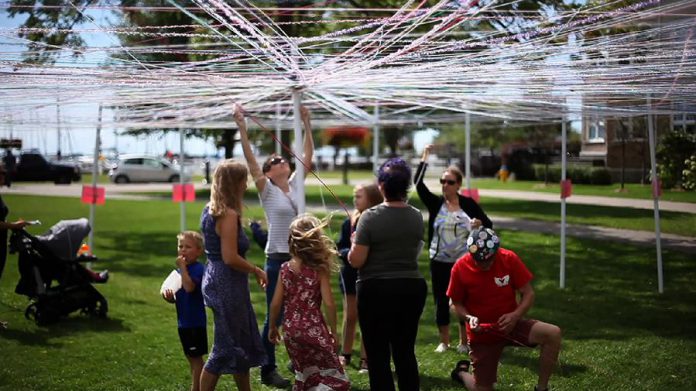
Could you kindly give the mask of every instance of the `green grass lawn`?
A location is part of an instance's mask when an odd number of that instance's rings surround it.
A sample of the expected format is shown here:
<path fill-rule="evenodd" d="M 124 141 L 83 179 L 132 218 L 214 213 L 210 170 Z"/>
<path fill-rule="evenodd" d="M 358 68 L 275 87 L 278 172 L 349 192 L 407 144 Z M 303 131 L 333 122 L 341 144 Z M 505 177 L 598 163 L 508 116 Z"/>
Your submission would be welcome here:
<path fill-rule="evenodd" d="M 0 331 L 0 390 L 186 390 L 188 386 L 187 365 L 178 340 L 174 307 L 159 298 L 158 287 L 174 265 L 179 206 L 168 201 L 110 201 L 96 209 L 95 252 L 100 258 L 94 269 L 109 268 L 111 281 L 97 287 L 109 301 L 109 319 L 92 319 L 76 314 L 50 327 L 39 327 L 22 316 L 28 299 L 13 292 L 18 276 L 15 256 L 11 255 L 0 283 L 0 319 L 9 321 L 9 329 Z M 555 236 L 501 230 L 503 245 L 518 252 L 535 274 L 536 303 L 529 315 L 560 325 L 564 331 L 564 342 L 559 366 L 551 381 L 555 390 L 690 390 L 696 387 L 692 366 L 696 358 L 696 269 L 689 256 L 669 251 L 664 252 L 665 294 L 657 294 L 655 262 L 652 252 L 622 244 L 568 238 L 567 289 L 558 289 L 559 239 Z M 448 378 L 453 365 L 460 357 L 453 351 L 440 354 L 434 353 L 437 337 L 432 302 L 429 298 L 420 325 L 417 348 L 423 390 L 462 390 Z M 61 219 L 88 216 L 88 208 L 76 199 L 8 195 L 3 197 L 11 210 L 10 220 L 19 216 L 42 219 L 44 226 L 30 228 L 36 234 Z M 508 349 L 501 360 L 499 390 L 531 390 L 536 381 L 537 351 L 525 349 Z M 252 282 L 252 298 L 260 323 L 265 313 L 263 292 Z M 196 229 L 203 202 L 196 202 L 187 208 L 188 228 Z M 356 390 L 369 390 L 367 378 L 351 368 L 348 372 Z M 253 245 L 248 258 L 260 266 L 263 262 L 262 250 Z M 258 369 L 252 371 L 252 387 L 257 390 L 269 390 L 258 381 Z M 244 218 L 261 218 L 262 210 L 250 205 Z M 281 370 L 287 377 L 285 348 L 278 351 Z M 224 376 L 218 389 L 235 389 L 231 377 Z M 428 266 L 424 252 L 420 265 L 422 273 L 429 279 Z M 334 220 L 332 234 L 336 234 L 341 217 Z M 339 302 L 340 294 L 334 279 L 334 294 Z M 212 344 L 212 319 L 209 315 L 209 334 Z"/>
<path fill-rule="evenodd" d="M 623 229 L 654 231 L 653 210 L 589 205 L 567 204 L 567 223 L 572 224 L 581 224 L 602 226 Z M 553 203 L 541 201 L 525 201 L 487 197 L 482 197 L 480 203 L 487 215 L 554 222 L 560 222 L 560 203 Z M 696 214 L 662 211 L 660 215 L 662 232 L 687 236 L 696 237 Z M 337 201 L 327 189 L 319 186 L 306 186 L 306 204 L 328 210 L 338 210 L 343 214 Z M 353 187 L 348 185 L 334 185 L 329 187 L 348 210 L 352 210 L 352 197 Z M 255 204 L 259 202 L 255 187 L 250 187 L 245 196 L 247 202 Z M 409 203 L 421 209 L 426 210 L 414 191 L 410 197 Z M 197 189 L 196 196 L 198 200 L 205 200 L 209 198 L 209 191 L 205 189 Z M 171 192 L 148 193 L 168 200 L 171 196 Z"/>
<path fill-rule="evenodd" d="M 573 224 L 593 225 L 623 229 L 654 231 L 653 210 L 589 205 L 567 204 L 567 223 Z M 554 222 L 560 222 L 560 203 L 554 203 L 539 201 L 525 201 L 487 197 L 482 197 L 480 203 L 487 215 Z M 662 211 L 660 215 L 662 232 L 687 236 L 696 237 L 696 214 Z M 337 201 L 325 188 L 318 186 L 306 186 L 306 200 L 307 204 L 330 210 L 340 209 Z M 352 197 L 353 187 L 348 185 L 335 185 L 330 187 L 334 193 L 345 205 L 347 209 L 352 210 Z M 259 203 L 255 187 L 250 187 L 245 196 L 248 203 Z M 409 202 L 420 209 L 426 209 L 413 191 Z M 197 199 L 204 200 L 209 197 L 208 189 L 197 189 Z M 159 193 L 163 197 L 171 197 L 170 193 Z"/>

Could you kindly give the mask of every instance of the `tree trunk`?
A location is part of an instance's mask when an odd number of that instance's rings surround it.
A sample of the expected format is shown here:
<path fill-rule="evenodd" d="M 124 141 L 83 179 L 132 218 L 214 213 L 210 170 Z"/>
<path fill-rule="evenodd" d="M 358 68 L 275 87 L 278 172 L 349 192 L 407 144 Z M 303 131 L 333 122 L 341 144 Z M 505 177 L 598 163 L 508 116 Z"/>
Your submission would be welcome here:
<path fill-rule="evenodd" d="M 346 151 L 344 155 L 344 159 L 342 171 L 343 173 L 343 182 L 344 186 L 349 184 L 348 179 L 348 174 L 349 160 L 350 156 L 348 152 Z"/>
<path fill-rule="evenodd" d="M 225 149 L 225 159 L 229 159 L 233 157 L 233 152 L 235 144 L 235 139 L 234 139 L 237 129 L 225 129 L 223 135 L 223 139 L 221 144 Z"/>

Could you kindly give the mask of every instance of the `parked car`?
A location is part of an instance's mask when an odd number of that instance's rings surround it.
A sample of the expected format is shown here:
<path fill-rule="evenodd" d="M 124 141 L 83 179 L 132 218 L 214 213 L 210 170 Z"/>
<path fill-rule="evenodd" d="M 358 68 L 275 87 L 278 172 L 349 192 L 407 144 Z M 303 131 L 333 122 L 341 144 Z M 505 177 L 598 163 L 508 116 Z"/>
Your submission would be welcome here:
<path fill-rule="evenodd" d="M 93 156 L 82 155 L 74 159 L 81 168 L 82 172 L 89 173 L 93 172 L 94 165 L 94 161 Z M 98 161 L 99 174 L 107 174 L 112 167 L 114 163 L 105 158 L 100 158 Z"/>
<path fill-rule="evenodd" d="M 19 156 L 15 170 L 12 176 L 12 181 L 52 181 L 58 184 L 69 184 L 73 181 L 79 182 L 81 179 L 81 171 L 79 167 L 71 164 L 54 163 L 47 161 L 39 152 L 22 152 Z"/>
<path fill-rule="evenodd" d="M 113 166 L 109 172 L 109 176 L 112 182 L 117 183 L 142 182 L 178 182 L 180 178 L 179 166 L 168 161 L 157 157 L 146 155 L 121 155 L 118 162 Z M 184 172 L 184 180 L 188 182 L 191 178 L 190 173 Z"/>

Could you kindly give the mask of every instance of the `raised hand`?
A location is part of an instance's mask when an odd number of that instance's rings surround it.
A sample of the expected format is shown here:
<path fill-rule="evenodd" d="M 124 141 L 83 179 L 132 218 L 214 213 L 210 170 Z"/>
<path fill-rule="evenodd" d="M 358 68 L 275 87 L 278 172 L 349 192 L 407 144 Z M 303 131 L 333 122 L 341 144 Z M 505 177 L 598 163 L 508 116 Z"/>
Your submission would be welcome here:
<path fill-rule="evenodd" d="M 303 122 L 306 122 L 310 120 L 310 112 L 305 106 L 301 106 L 300 110 L 301 116 L 301 118 Z"/>
<path fill-rule="evenodd" d="M 244 111 L 240 105 L 236 104 L 234 106 L 234 112 L 233 116 L 237 124 L 244 123 L 244 117 L 245 119 Z"/>

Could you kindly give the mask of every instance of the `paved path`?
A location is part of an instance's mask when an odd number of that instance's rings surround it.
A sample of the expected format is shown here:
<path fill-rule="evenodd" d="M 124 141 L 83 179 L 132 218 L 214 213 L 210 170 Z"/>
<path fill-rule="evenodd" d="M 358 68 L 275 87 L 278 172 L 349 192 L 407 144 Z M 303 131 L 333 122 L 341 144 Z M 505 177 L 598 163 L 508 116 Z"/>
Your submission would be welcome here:
<path fill-rule="evenodd" d="M 604 241 L 609 240 L 618 241 L 634 245 L 655 248 L 655 235 L 653 231 L 643 231 L 607 228 L 605 227 L 569 224 L 566 228 L 567 236 L 596 239 Z M 3 190 L 3 194 L 21 194 L 80 197 L 81 184 L 65 185 L 41 184 L 30 184 L 16 183 L 9 189 Z M 172 184 L 130 184 L 124 185 L 104 184 L 108 198 L 117 199 L 142 200 L 153 199 L 149 196 L 134 194 L 139 193 L 170 191 Z M 490 216 L 499 228 L 560 235 L 560 223 L 528 220 L 497 216 Z M 643 200 L 588 196 L 573 196 L 568 199 L 568 203 L 653 209 L 651 200 Z M 559 202 L 557 195 L 547 193 L 518 191 L 488 190 L 482 189 L 479 193 L 483 196 L 535 201 Z M 661 240 L 663 249 L 670 249 L 691 254 L 696 254 L 696 238 L 662 233 Z M 660 209 L 686 213 L 696 213 L 696 204 L 673 202 L 660 202 Z M 338 180 L 329 180 L 329 185 L 341 182 Z M 435 188 L 439 185 L 433 181 L 432 185 L 427 183 Z M 323 208 L 315 209 L 324 213 Z M 312 183 L 311 178 L 308 182 Z"/>

